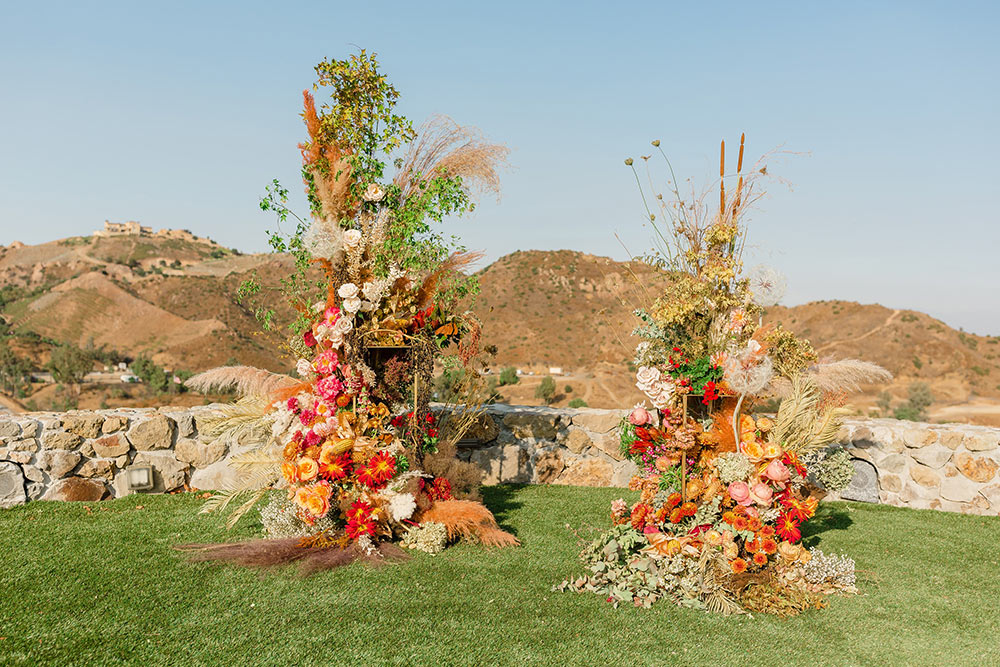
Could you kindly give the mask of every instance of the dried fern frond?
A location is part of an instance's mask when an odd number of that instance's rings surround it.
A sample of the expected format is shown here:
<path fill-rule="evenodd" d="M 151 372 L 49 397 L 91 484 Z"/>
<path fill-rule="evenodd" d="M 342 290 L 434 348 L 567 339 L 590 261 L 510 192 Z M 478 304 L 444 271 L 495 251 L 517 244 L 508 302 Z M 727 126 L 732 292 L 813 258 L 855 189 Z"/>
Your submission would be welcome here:
<path fill-rule="evenodd" d="M 270 436 L 270 420 L 268 416 L 270 404 L 265 398 L 248 397 L 239 400 L 235 403 L 222 406 L 212 413 L 199 418 L 199 427 L 202 433 L 216 439 L 222 439 L 232 442 L 241 442 L 249 438 L 261 441 L 267 440 Z"/>
<path fill-rule="evenodd" d="M 454 252 L 431 273 L 425 279 L 416 294 L 416 307 L 420 309 L 425 308 L 432 300 L 437 290 L 438 284 L 443 277 L 450 273 L 459 272 L 473 264 L 486 254 L 479 251 Z"/>
<path fill-rule="evenodd" d="M 207 393 L 214 389 L 219 390 L 235 389 L 239 397 L 269 397 L 276 391 L 299 382 L 292 377 L 249 366 L 225 366 L 202 372 L 190 378 L 185 382 L 185 386 L 196 391 Z"/>

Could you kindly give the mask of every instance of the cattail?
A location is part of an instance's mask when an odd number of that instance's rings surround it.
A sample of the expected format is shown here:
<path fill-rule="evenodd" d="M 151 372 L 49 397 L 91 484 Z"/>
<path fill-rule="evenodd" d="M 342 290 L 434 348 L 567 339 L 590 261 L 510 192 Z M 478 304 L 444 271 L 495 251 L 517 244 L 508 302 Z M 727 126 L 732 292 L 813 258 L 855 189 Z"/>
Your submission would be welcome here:
<path fill-rule="evenodd" d="M 724 176 L 725 154 L 725 143 L 723 139 L 721 143 L 720 158 L 720 222 L 724 219 L 725 211 L 725 199 Z"/>

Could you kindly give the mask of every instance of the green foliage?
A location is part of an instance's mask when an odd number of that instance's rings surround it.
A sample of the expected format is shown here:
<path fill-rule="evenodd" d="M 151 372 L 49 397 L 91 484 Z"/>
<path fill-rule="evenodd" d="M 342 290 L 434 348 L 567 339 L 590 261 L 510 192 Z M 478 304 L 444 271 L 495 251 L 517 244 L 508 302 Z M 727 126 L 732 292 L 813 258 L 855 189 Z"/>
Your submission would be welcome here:
<path fill-rule="evenodd" d="M 573 392 L 573 388 L 571 384 L 566 384 L 564 388 L 564 393 L 569 394 Z"/>
<path fill-rule="evenodd" d="M 990 371 L 988 369 L 975 365 L 970 368 L 976 375 L 983 376 L 987 375 Z"/>
<path fill-rule="evenodd" d="M 582 408 L 589 407 L 587 403 L 583 398 L 577 397 L 569 401 L 568 407 L 573 408 Z"/>
<path fill-rule="evenodd" d="M 909 387 L 909 394 L 907 402 L 897 407 L 894 413 L 895 419 L 914 421 L 927 421 L 927 409 L 933 402 L 933 396 L 927 383 L 921 382 L 913 382 Z"/>
<path fill-rule="evenodd" d="M 978 342 L 975 338 L 971 337 L 960 331 L 958 335 L 960 342 L 969 348 L 975 350 L 978 346 Z"/>
<path fill-rule="evenodd" d="M 30 387 L 30 365 L 28 361 L 16 355 L 10 347 L 7 340 L 0 339 L 0 392 L 17 397 L 23 397 Z"/>
<path fill-rule="evenodd" d="M 554 400 L 556 392 L 556 387 L 554 379 L 550 376 L 545 376 L 535 390 L 534 397 L 542 400 L 547 404 L 552 402 Z"/>
<path fill-rule="evenodd" d="M 511 366 L 502 369 L 499 375 L 499 385 L 502 386 L 515 385 L 519 383 L 520 379 L 515 368 Z"/>
<path fill-rule="evenodd" d="M 915 356 L 914 356 L 912 362 L 913 360 L 913 364 L 918 370 L 922 368 L 923 364 L 919 357 Z"/>
<path fill-rule="evenodd" d="M 877 407 L 879 408 L 882 414 L 888 414 L 891 408 L 892 397 L 888 390 L 884 390 L 878 394 L 876 402 Z"/>
<path fill-rule="evenodd" d="M 83 381 L 83 377 L 93 368 L 93 356 L 73 345 L 65 344 L 53 349 L 48 367 L 55 381 L 62 384 L 76 385 Z"/>

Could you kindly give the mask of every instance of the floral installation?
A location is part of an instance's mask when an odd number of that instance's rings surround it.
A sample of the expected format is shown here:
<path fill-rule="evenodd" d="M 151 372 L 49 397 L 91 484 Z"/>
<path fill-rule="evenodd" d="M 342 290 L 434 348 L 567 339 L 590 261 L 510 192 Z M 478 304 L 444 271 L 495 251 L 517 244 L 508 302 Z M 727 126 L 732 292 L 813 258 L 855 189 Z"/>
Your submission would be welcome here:
<path fill-rule="evenodd" d="M 639 495 L 637 501 L 614 500 L 610 508 L 611 529 L 595 540 L 580 554 L 588 572 L 565 581 L 556 589 L 596 592 L 615 605 L 623 603 L 646 607 L 663 598 L 683 606 L 727 614 L 760 611 L 785 616 L 824 606 L 823 594 L 856 592 L 853 561 L 844 557 L 827 557 L 802 545 L 803 526 L 815 515 L 820 497 L 827 491 L 843 490 L 850 482 L 854 467 L 836 439 L 845 410 L 840 397 L 858 384 L 885 380 L 888 374 L 877 366 L 854 360 L 820 362 L 810 344 L 785 330 L 762 325 L 763 310 L 780 302 L 785 281 L 775 270 L 760 266 L 743 276 L 744 216 L 759 196 L 756 179 L 767 172 L 763 165 L 743 174 L 744 141 L 741 137 L 734 188 L 726 191 L 725 143 L 722 148 L 718 207 L 707 206 L 704 197 L 687 203 L 674 188 L 672 200 L 654 196 L 666 224 L 656 226 L 659 250 L 643 259 L 665 273 L 666 291 L 637 310 L 636 384 L 651 404 L 636 405 L 620 424 L 621 453 L 639 467 L 628 487 Z M 775 415 L 754 412 L 755 401 L 781 398 Z M 650 222 L 659 216 L 647 207 Z"/>
<path fill-rule="evenodd" d="M 309 137 L 302 145 L 303 176 L 313 215 L 290 239 L 272 241 L 272 247 L 292 251 L 299 271 L 285 283 L 287 296 L 299 314 L 287 348 L 297 354 L 296 378 L 245 367 L 218 368 L 190 379 L 191 386 L 233 386 L 242 397 L 206 421 L 206 432 L 233 442 L 257 441 L 258 445 L 231 458 L 240 475 L 238 484 L 209 498 L 202 512 L 221 511 L 231 506 L 230 526 L 276 488 L 283 494 L 260 512 L 268 539 L 225 545 L 187 545 L 192 557 L 261 565 L 302 562 L 306 571 L 403 556 L 401 546 L 432 553 L 461 538 L 492 547 L 519 544 L 476 499 L 481 471 L 455 457 L 454 445 L 479 414 L 473 394 L 463 394 L 464 404 L 435 417 L 428 406 L 434 367 L 450 351 L 449 359 L 479 378 L 472 365 L 481 359 L 478 320 L 457 305 L 474 291 L 474 281 L 460 271 L 479 256 L 451 246 L 431 230 L 430 222 L 471 209 L 470 188 L 478 184 L 497 189 L 496 168 L 507 151 L 446 120 L 436 119 L 418 135 L 393 109 L 398 92 L 386 83 L 375 58 L 363 52 L 344 61 L 325 61 L 318 66 L 319 87 L 332 87 L 332 103 L 318 108 L 312 94 L 305 91 L 303 116 Z M 385 155 L 409 144 L 393 181 L 384 183 Z M 284 191 L 276 186 L 261 206 L 287 220 Z M 260 295 L 259 284 L 244 285 L 243 296 Z M 272 311 L 260 309 L 263 321 L 269 325 Z"/>

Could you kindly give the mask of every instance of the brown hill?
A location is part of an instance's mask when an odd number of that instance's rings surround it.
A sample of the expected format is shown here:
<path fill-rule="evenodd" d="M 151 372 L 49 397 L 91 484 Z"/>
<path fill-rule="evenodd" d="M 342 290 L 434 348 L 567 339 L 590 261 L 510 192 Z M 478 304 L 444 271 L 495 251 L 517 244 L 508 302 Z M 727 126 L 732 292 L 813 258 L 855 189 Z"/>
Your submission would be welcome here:
<path fill-rule="evenodd" d="M 0 307 L 12 331 L 36 336 L 16 341 L 15 350 L 39 363 L 45 361 L 45 350 L 28 344 L 39 339 L 105 346 L 133 356 L 146 354 L 165 367 L 195 371 L 233 361 L 284 371 L 294 362 L 281 353 L 282 334 L 263 332 L 249 309 L 235 301 L 237 286 L 253 271 L 272 286 L 290 270 L 290 258 L 271 255 L 243 255 L 214 246 L 175 239 L 73 238 L 35 246 L 0 248 Z M 519 384 L 500 388 L 506 401 L 537 404 L 533 391 L 544 375 L 555 375 L 559 405 L 578 397 L 592 407 L 621 407 L 642 400 L 633 385 L 631 361 L 636 341 L 630 334 L 636 322 L 631 310 L 647 296 L 655 296 L 660 277 L 641 262 L 624 262 L 567 251 L 520 251 L 499 259 L 479 273 L 481 294 L 475 308 L 484 322 L 484 338 L 498 346 L 497 367 L 512 366 L 523 371 Z M 810 339 L 824 358 L 857 357 L 882 364 L 897 376 L 888 389 L 896 402 L 904 400 L 911 382 L 929 382 L 936 399 L 931 418 L 1000 424 L 1000 337 L 977 336 L 958 331 L 923 313 L 840 301 L 827 301 L 771 310 L 766 317 Z M 851 401 L 864 412 L 871 410 L 882 387 L 872 387 Z M 278 297 L 279 319 L 291 316 Z"/>

